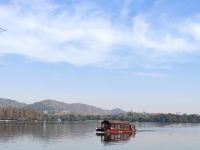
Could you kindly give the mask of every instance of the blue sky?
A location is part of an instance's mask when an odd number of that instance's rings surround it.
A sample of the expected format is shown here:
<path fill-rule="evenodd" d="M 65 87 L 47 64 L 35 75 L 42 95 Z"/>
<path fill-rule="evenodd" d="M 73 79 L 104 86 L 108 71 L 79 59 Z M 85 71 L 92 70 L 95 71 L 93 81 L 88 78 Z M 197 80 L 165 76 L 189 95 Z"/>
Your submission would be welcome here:
<path fill-rule="evenodd" d="M 127 110 L 153 112 L 171 112 L 200 113 L 199 109 L 200 105 L 200 66 L 200 11 L 199 7 L 200 3 L 198 0 L 154 0 L 114 0 L 110 1 L 104 0 L 37 0 L 33 1 L 23 0 L 0 0 L 0 26 L 8 30 L 0 35 L 0 97 L 15 99 L 23 102 L 30 103 L 46 99 L 54 99 L 70 103 L 79 102 L 93 105 L 108 109 L 119 107 Z"/>

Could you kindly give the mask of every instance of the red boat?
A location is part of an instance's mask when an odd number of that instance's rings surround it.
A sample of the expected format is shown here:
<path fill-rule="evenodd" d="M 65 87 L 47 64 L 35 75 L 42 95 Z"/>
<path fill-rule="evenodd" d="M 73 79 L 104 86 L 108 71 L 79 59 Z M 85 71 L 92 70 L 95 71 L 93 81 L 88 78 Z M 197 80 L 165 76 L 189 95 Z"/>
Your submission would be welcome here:
<path fill-rule="evenodd" d="M 130 124 L 129 122 L 121 121 L 109 121 L 105 120 L 101 122 L 101 127 L 99 127 L 95 130 L 98 132 L 103 133 L 132 133 L 136 132 L 136 130 L 135 125 Z"/>

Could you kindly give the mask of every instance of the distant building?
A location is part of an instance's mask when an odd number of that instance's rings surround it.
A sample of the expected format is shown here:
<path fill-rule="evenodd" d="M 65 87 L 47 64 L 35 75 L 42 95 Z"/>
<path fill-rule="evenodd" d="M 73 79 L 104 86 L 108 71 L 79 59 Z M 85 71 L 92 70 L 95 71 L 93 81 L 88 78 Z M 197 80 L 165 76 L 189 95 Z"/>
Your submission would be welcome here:
<path fill-rule="evenodd" d="M 176 112 L 176 115 L 182 115 L 182 113 L 180 112 Z"/>
<path fill-rule="evenodd" d="M 143 115 L 147 114 L 144 110 L 142 113 Z"/>
<path fill-rule="evenodd" d="M 59 117 L 58 120 L 58 122 L 61 122 L 62 121 Z"/>
<path fill-rule="evenodd" d="M 48 114 L 48 111 L 46 110 L 43 111 L 44 114 Z"/>

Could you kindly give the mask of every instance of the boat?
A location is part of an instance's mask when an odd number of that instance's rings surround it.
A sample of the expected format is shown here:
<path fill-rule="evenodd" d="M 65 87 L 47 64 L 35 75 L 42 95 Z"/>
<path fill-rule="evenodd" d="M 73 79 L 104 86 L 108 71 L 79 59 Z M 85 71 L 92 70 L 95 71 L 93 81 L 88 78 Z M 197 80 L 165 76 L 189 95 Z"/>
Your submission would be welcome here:
<path fill-rule="evenodd" d="M 100 133 L 98 134 L 105 133 L 132 133 L 136 132 L 136 130 L 135 125 L 133 125 L 130 123 L 126 121 L 111 121 L 105 120 L 101 122 L 101 127 L 96 128 L 96 132 Z"/>

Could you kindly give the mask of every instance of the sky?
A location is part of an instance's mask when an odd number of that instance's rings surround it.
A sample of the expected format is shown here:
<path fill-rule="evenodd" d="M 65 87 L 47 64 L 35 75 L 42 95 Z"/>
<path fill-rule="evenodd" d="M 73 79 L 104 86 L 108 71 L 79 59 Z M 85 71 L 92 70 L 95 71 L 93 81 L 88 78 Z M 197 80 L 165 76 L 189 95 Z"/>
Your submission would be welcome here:
<path fill-rule="evenodd" d="M 52 99 L 62 101 L 68 103 L 83 103 L 107 109 L 117 108 L 121 108 L 128 111 L 144 112 L 183 113 L 200 113 L 200 13 L 200 0 L 114 0 L 110 1 L 106 0 L 38 0 L 31 1 L 27 0 L 0 0 L 0 27 L 8 31 L 0 32 L 0 97 L 12 99 L 27 103 L 31 103 L 47 99 Z"/>

